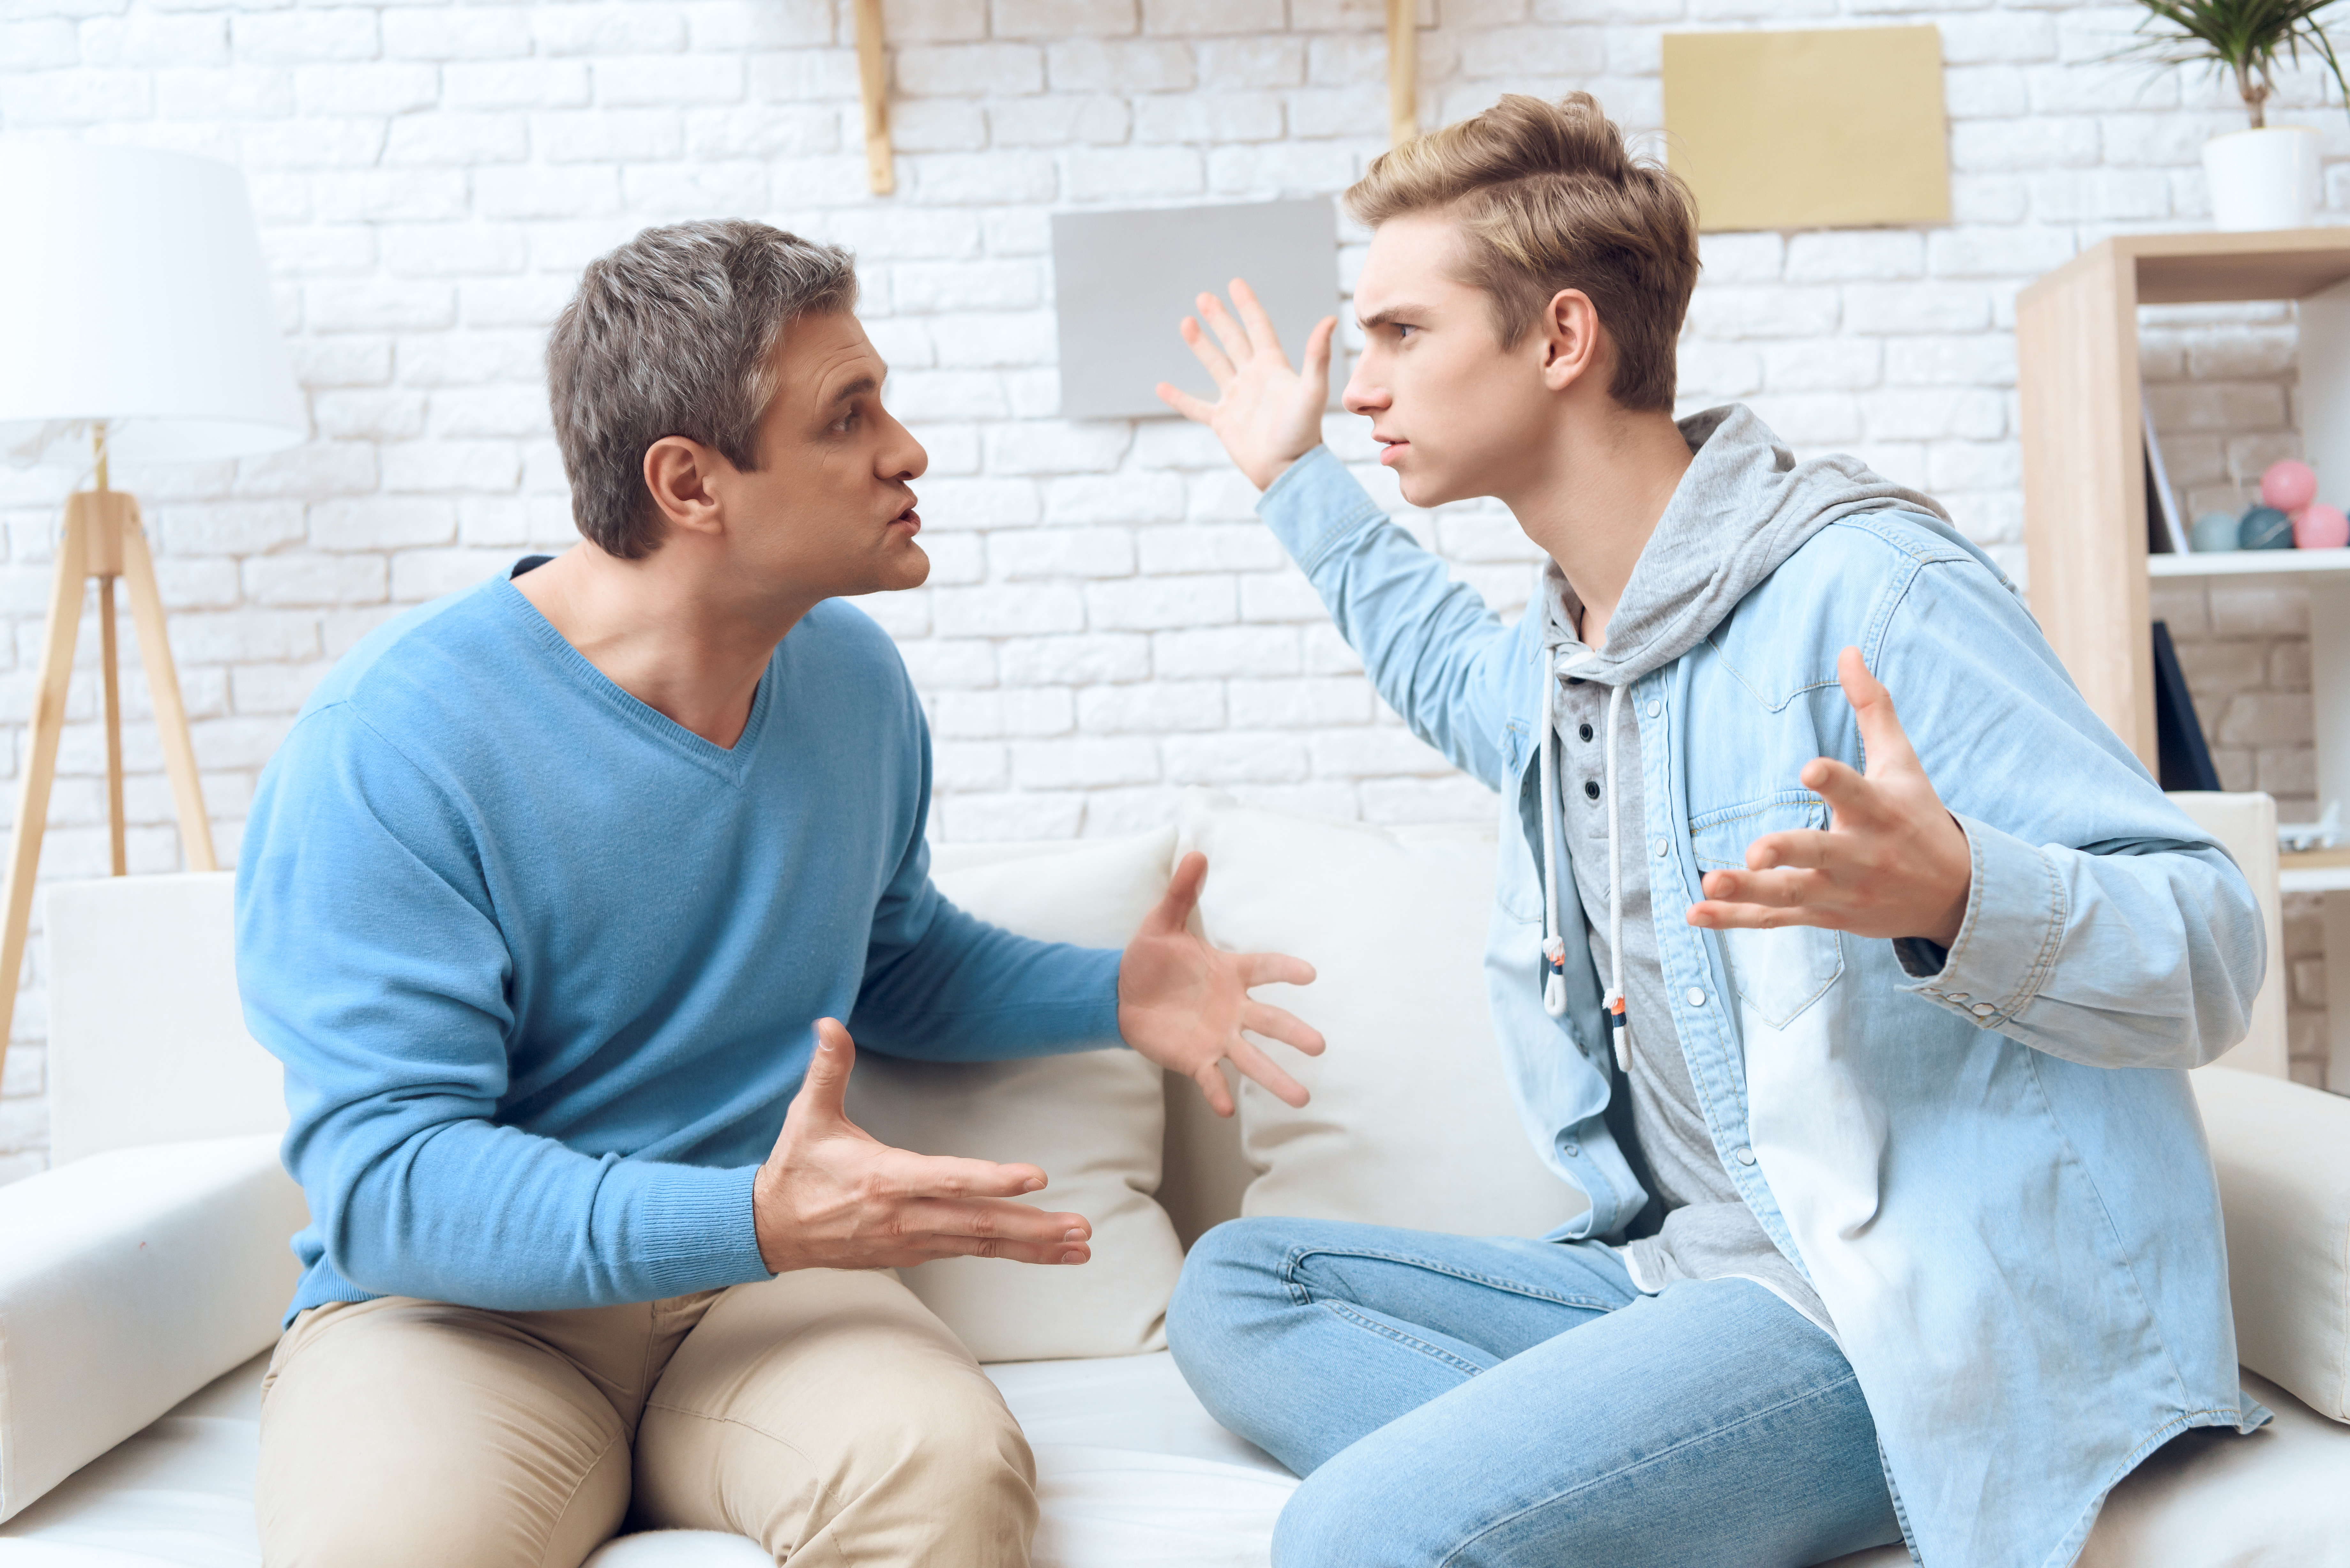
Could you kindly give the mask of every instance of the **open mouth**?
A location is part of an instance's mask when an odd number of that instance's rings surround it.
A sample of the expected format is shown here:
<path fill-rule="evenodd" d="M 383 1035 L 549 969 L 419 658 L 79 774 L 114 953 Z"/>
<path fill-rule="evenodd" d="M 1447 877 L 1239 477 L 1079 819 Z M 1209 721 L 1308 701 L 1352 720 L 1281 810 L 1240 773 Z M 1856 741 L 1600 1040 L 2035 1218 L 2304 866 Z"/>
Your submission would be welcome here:
<path fill-rule="evenodd" d="M 914 504 L 910 503 L 890 521 L 890 527 L 903 525 L 910 534 L 920 532 L 921 522 Z"/>
<path fill-rule="evenodd" d="M 1380 459 L 1381 464 L 1391 464 L 1409 445 L 1409 441 L 1401 438 L 1390 438 L 1379 436 L 1375 433 L 1374 438 L 1381 447 Z"/>

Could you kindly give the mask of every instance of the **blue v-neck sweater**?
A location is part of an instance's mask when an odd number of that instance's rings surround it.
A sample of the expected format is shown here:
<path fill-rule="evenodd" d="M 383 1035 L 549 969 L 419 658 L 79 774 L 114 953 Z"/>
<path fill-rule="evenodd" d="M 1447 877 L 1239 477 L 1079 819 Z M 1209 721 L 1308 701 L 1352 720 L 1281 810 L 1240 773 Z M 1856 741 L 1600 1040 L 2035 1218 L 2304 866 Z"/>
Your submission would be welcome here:
<path fill-rule="evenodd" d="M 237 969 L 249 1029 L 284 1064 L 291 1121 L 283 1158 L 306 1191 L 313 1221 L 293 1241 L 305 1272 L 289 1310 L 395 1293 L 500 1309 L 557 1309 L 646 1300 L 765 1278 L 753 1229 L 752 1182 L 806 1068 L 817 1017 L 845 1017 L 861 1049 L 934 1061 L 1001 1059 L 1116 1044 L 1116 954 L 1018 939 L 953 908 L 930 884 L 924 827 L 931 778 L 927 728 L 896 649 L 867 616 L 837 600 L 818 605 L 775 649 L 734 747 L 711 744 L 619 689 L 502 578 L 404 615 L 365 639 L 322 682 L 264 774 L 244 836 L 236 886 Z"/>

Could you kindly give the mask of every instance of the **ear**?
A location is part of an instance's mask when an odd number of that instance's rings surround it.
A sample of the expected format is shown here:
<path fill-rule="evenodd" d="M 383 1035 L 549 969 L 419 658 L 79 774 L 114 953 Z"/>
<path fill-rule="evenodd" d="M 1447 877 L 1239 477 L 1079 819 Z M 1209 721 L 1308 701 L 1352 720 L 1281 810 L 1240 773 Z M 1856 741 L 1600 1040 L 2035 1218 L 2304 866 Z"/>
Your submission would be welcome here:
<path fill-rule="evenodd" d="M 646 450 L 642 476 L 655 505 L 669 527 L 710 535 L 723 531 L 716 487 L 711 483 L 722 470 L 733 467 L 717 452 L 688 438 L 670 435 L 656 441 Z"/>
<path fill-rule="evenodd" d="M 1578 289 L 1564 289 L 1552 296 L 1532 333 L 1543 349 L 1542 374 L 1547 390 L 1562 391 L 1588 376 L 1607 357 L 1607 347 L 1596 307 L 1586 294 Z"/>

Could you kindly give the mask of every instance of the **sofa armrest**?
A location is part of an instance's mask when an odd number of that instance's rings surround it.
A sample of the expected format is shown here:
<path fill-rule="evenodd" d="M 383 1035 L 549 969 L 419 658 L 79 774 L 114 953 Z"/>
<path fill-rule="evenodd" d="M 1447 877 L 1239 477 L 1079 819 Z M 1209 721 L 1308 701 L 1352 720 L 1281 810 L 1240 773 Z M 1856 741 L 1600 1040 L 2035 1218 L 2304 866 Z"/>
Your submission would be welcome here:
<path fill-rule="evenodd" d="M 2243 1365 L 2291 1391 L 2315 1410 L 2337 1421 L 2350 1421 L 2350 1100 L 2266 1075 L 2212 1067 L 2190 1074 L 2209 1137 L 2223 1209 L 2239 1355 Z"/>
<path fill-rule="evenodd" d="M 298 1273 L 287 1240 L 308 1221 L 304 1196 L 279 1164 L 274 1135 L 127 1148 L 98 1155 L 0 1189 L 0 1521 L 12 1517 L 80 1467 L 152 1422 L 182 1398 L 273 1344 Z"/>

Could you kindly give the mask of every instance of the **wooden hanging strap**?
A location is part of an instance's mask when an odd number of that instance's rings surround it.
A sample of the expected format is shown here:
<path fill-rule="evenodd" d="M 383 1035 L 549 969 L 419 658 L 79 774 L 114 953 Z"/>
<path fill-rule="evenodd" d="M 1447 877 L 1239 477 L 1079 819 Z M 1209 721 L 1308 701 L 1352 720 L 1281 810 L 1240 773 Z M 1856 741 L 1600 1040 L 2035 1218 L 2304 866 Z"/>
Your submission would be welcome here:
<path fill-rule="evenodd" d="M 1391 144 L 1399 146 L 1419 136 L 1417 89 L 1417 0 L 1387 0 L 1387 27 Z"/>
<path fill-rule="evenodd" d="M 855 24 L 869 190 L 876 194 L 890 194 L 895 191 L 894 161 L 888 119 L 886 57 L 883 43 L 881 0 L 854 0 Z"/>

